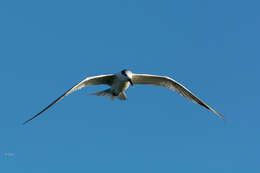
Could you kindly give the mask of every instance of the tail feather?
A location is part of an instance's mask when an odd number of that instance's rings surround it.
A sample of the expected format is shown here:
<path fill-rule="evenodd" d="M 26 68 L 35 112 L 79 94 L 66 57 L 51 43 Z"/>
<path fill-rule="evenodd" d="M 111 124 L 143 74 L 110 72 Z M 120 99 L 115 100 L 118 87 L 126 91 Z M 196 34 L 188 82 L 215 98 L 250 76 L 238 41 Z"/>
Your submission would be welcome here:
<path fill-rule="evenodd" d="M 113 100 L 116 96 L 113 95 L 110 89 L 106 89 L 108 90 L 101 91 L 93 94 L 91 95 L 100 96 L 106 96 Z"/>
<path fill-rule="evenodd" d="M 117 97 L 118 99 L 123 100 L 127 100 L 127 96 L 126 96 L 125 92 L 121 92 Z"/>
<path fill-rule="evenodd" d="M 123 92 L 122 92 L 117 96 L 113 95 L 112 91 L 109 89 L 102 91 L 92 94 L 92 95 L 99 96 L 106 96 L 113 100 L 113 99 L 117 98 L 121 100 L 126 100 L 127 98 L 126 94 Z"/>

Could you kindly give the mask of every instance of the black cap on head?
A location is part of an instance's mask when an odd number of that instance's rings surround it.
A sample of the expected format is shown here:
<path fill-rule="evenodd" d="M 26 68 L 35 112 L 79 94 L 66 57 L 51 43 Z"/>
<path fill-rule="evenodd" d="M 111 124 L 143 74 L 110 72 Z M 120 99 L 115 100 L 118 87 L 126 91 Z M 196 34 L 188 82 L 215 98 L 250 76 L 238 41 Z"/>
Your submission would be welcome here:
<path fill-rule="evenodd" d="M 129 70 L 125 69 L 121 71 L 121 75 L 122 74 L 126 76 L 126 71 L 127 71 Z"/>

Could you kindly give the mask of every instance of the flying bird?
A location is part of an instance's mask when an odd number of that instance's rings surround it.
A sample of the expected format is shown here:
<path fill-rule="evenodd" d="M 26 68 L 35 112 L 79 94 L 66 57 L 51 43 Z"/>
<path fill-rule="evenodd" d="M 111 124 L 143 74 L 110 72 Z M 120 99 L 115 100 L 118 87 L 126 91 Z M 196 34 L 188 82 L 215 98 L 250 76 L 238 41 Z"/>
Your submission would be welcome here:
<path fill-rule="evenodd" d="M 176 81 L 171 78 L 166 76 L 162 76 L 146 74 L 137 74 L 133 73 L 129 70 L 122 70 L 121 72 L 114 74 L 110 74 L 88 77 L 86 78 L 74 86 L 59 97 L 51 103 L 45 108 L 41 111 L 23 123 L 24 125 L 30 121 L 40 115 L 56 103 L 65 97 L 73 92 L 78 90 L 84 87 L 94 85 L 107 85 L 111 87 L 105 90 L 95 93 L 92 95 L 101 96 L 106 96 L 112 99 L 116 98 L 122 100 L 126 100 L 127 96 L 125 92 L 130 85 L 141 84 L 145 84 L 158 86 L 165 87 L 177 92 L 181 95 L 195 103 L 196 103 L 210 110 L 216 114 L 223 119 L 225 119 L 225 117 L 216 111 L 196 96 L 190 91 L 182 85 Z"/>

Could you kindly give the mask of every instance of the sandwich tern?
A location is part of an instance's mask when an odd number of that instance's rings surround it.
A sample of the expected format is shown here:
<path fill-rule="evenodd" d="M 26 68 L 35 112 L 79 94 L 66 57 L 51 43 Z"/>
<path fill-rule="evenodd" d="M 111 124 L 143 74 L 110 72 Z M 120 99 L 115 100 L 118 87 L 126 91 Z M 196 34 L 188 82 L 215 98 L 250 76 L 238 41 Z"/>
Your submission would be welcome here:
<path fill-rule="evenodd" d="M 88 77 L 83 80 L 74 86 L 59 97 L 51 103 L 45 108 L 41 111 L 23 123 L 23 125 L 27 123 L 38 116 L 44 112 L 56 103 L 65 97 L 73 92 L 78 90 L 84 87 L 92 85 L 101 85 L 101 84 L 110 86 L 111 88 L 92 94 L 98 96 L 106 96 L 112 99 L 117 98 L 121 100 L 126 100 L 127 98 L 125 91 L 127 90 L 130 85 L 141 84 L 148 84 L 158 86 L 165 87 L 177 92 L 181 95 L 195 103 L 196 103 L 210 110 L 216 114 L 223 119 L 225 119 L 225 117 L 219 113 L 209 106 L 181 84 L 167 76 L 162 76 L 146 74 L 137 74 L 133 73 L 129 70 L 122 70 L 121 72 L 114 74 L 110 74 Z"/>

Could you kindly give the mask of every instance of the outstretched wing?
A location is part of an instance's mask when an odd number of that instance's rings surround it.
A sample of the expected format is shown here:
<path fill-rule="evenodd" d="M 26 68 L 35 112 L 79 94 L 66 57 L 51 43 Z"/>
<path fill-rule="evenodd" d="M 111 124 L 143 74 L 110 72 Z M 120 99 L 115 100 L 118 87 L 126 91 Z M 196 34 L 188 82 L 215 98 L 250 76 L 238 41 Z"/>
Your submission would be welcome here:
<path fill-rule="evenodd" d="M 84 87 L 92 85 L 98 85 L 102 84 L 111 85 L 114 79 L 115 75 L 111 74 L 107 74 L 109 75 L 102 75 L 98 76 L 88 77 L 80 82 L 76 85 L 74 86 L 59 97 L 46 107 L 41 111 L 23 123 L 24 124 L 28 123 L 30 121 L 38 116 L 44 112 L 56 103 L 62 99 L 66 96 L 72 93 L 73 92 L 78 90 Z"/>
<path fill-rule="evenodd" d="M 201 100 L 190 91 L 182 85 L 176 81 L 166 76 L 160 76 L 145 74 L 133 74 L 132 76 L 132 80 L 134 84 L 150 84 L 152 85 L 165 87 L 177 92 L 186 98 L 194 102 L 199 104 L 204 107 L 212 111 L 222 118 L 225 119 L 225 117 L 206 104 L 206 103 Z"/>

